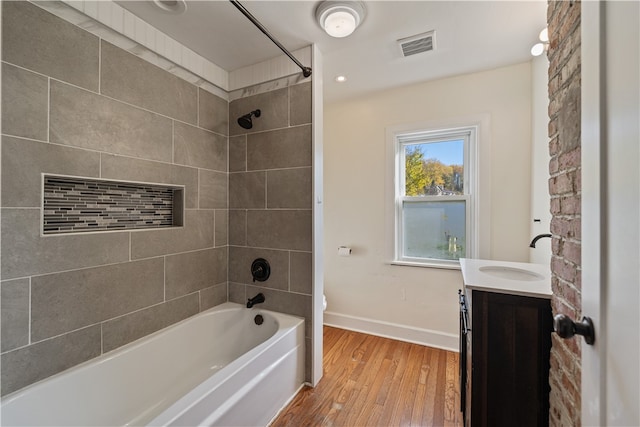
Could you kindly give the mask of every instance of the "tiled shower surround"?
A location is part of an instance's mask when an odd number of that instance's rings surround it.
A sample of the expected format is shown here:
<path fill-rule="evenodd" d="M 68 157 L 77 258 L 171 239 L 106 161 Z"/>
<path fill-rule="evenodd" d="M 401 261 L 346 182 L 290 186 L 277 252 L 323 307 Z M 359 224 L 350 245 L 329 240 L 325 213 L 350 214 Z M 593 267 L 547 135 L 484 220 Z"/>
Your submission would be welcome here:
<path fill-rule="evenodd" d="M 229 102 L 179 78 L 27 2 L 2 2 L 2 191 L 1 292 L 2 302 L 1 391 L 3 395 L 107 352 L 227 300 L 242 302 L 260 290 L 267 296 L 264 307 L 307 317 L 307 338 L 311 335 L 311 188 L 310 83 L 305 83 Z M 184 187 L 184 226 L 172 228 L 46 235 L 41 233 L 42 174 L 161 184 Z M 272 264 L 272 278 L 255 287 L 248 271 L 253 257 L 267 258 Z M 258 107 L 264 113 L 249 133 L 241 135 L 234 119 Z"/>
<path fill-rule="evenodd" d="M 229 153 L 229 301 L 243 303 L 261 291 L 265 296 L 264 308 L 305 317 L 306 337 L 306 378 L 310 381 L 311 351 L 312 279 L 312 167 L 311 83 L 304 83 L 231 101 L 229 107 L 229 128 L 230 132 Z M 269 261 L 272 275 L 266 282 L 253 282 L 249 267 L 255 258 L 263 258 Z M 255 109 L 261 109 L 261 117 L 253 119 L 253 129 L 247 130 L 240 127 L 235 119 Z"/>

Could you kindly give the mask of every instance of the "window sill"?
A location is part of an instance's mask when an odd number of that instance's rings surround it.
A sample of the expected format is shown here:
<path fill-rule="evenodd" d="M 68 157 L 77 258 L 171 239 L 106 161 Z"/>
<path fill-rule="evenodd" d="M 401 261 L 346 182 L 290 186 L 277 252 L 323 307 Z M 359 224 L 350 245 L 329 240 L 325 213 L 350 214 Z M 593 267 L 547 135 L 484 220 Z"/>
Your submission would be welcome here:
<path fill-rule="evenodd" d="M 461 270 L 459 263 L 455 264 L 443 264 L 437 263 L 419 262 L 399 261 L 391 261 L 390 265 L 410 267 L 431 268 L 443 269 L 456 270 Z"/>

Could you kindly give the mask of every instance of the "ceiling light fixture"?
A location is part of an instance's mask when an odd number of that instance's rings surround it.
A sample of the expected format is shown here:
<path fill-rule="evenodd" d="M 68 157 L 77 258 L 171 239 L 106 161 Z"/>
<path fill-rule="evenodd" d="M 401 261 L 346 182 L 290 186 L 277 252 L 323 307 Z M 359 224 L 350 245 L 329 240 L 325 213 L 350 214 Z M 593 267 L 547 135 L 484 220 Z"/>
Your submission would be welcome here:
<path fill-rule="evenodd" d="M 545 28 L 539 33 L 539 38 L 540 42 L 535 44 L 531 49 L 531 54 L 534 56 L 539 56 L 543 54 L 548 48 L 549 43 L 548 30 L 549 29 Z"/>
<path fill-rule="evenodd" d="M 153 0 L 153 2 L 158 8 L 167 13 L 176 14 L 180 14 L 186 12 L 186 4 L 185 0 Z"/>
<path fill-rule="evenodd" d="M 323 30 L 330 36 L 340 38 L 348 36 L 358 27 L 364 18 L 366 13 L 364 5 L 361 1 L 335 1 L 327 0 L 320 3 L 316 10 L 316 19 Z"/>
<path fill-rule="evenodd" d="M 342 83 L 347 81 L 347 77 L 343 75 L 339 75 L 335 77 L 335 81 L 339 83 Z"/>
<path fill-rule="evenodd" d="M 548 43 L 549 41 L 548 32 L 548 28 L 544 28 L 539 34 L 539 38 L 541 42 Z"/>

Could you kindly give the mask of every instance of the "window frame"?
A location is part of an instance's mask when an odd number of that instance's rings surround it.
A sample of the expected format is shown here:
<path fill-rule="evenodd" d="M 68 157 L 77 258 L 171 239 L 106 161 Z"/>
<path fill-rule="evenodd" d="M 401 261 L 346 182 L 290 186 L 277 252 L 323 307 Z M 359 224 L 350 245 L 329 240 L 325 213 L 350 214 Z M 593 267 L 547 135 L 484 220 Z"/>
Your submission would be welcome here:
<path fill-rule="evenodd" d="M 390 147 L 389 153 L 391 158 L 387 167 L 392 176 L 392 185 L 390 198 L 392 222 L 390 257 L 392 265 L 402 265 L 451 269 L 460 269 L 459 260 L 451 260 L 405 256 L 403 252 L 403 241 L 402 216 L 404 203 L 425 202 L 434 201 L 443 202 L 461 200 L 465 201 L 466 236 L 465 253 L 461 258 L 478 258 L 481 252 L 479 243 L 481 226 L 479 200 L 484 197 L 480 195 L 479 187 L 480 177 L 480 161 L 479 142 L 482 131 L 480 122 L 487 122 L 486 117 L 479 120 L 457 121 L 457 126 L 431 125 L 422 124 L 401 126 L 387 129 L 387 140 Z M 464 137 L 464 195 L 454 196 L 404 196 L 405 186 L 405 150 L 408 145 L 429 142 L 447 141 Z M 484 247 L 488 247 L 488 241 L 486 241 Z"/>

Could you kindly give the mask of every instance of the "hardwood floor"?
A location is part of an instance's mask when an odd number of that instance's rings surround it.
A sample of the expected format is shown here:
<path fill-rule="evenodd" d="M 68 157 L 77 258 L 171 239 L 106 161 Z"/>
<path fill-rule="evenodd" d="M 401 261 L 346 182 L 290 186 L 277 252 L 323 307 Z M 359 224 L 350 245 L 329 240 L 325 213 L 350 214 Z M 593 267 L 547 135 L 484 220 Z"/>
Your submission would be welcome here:
<path fill-rule="evenodd" d="M 458 380 L 458 353 L 423 346 L 325 326 L 324 331 L 324 375 L 316 388 L 304 387 L 272 423 L 271 427 L 328 426 L 354 427 L 369 426 L 383 427 L 392 426 L 461 426 L 460 399 Z"/>

